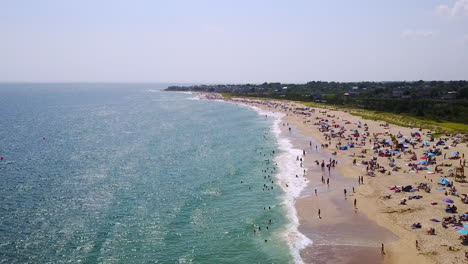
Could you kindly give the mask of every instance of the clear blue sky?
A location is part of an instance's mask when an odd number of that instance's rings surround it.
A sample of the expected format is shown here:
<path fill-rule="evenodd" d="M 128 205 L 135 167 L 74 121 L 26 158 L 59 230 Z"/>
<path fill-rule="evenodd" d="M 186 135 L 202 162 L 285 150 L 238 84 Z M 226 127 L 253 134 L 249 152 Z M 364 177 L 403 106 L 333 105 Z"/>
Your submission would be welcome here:
<path fill-rule="evenodd" d="M 296 0 L 127 0 L 0 0 L 0 81 L 57 82 L 244 82 L 306 82 L 312 80 L 338 81 L 437 80 L 468 79 L 468 0 Z"/>

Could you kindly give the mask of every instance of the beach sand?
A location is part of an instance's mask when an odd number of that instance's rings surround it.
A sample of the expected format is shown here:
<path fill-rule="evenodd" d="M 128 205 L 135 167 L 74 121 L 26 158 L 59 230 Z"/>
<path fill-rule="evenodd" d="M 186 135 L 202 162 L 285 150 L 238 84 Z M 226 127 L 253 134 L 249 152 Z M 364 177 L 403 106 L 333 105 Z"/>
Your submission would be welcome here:
<path fill-rule="evenodd" d="M 390 139 L 389 133 L 395 135 L 401 133 L 407 137 L 413 132 L 419 132 L 424 140 L 428 140 L 427 130 L 391 125 L 383 127 L 383 122 L 363 119 L 345 112 L 318 108 L 309 116 L 294 110 L 305 106 L 289 102 L 267 101 L 239 99 L 225 99 L 232 102 L 247 104 L 269 111 L 283 112 L 285 116 L 282 121 L 285 125 L 282 133 L 290 138 L 294 146 L 307 152 L 304 158 L 304 167 L 308 168 L 307 176 L 310 183 L 295 204 L 300 222 L 299 230 L 314 241 L 312 245 L 302 250 L 301 255 L 305 263 L 466 263 L 465 253 L 467 249 L 459 239 L 459 235 L 451 224 L 446 228 L 430 219 L 441 219 L 453 215 L 444 211 L 446 205 L 443 201 L 447 189 L 436 190 L 442 187 L 437 184 L 441 175 L 449 176 L 448 169 L 458 167 L 461 159 L 452 160 L 437 156 L 437 164 L 444 163 L 448 165 L 439 173 L 434 173 L 434 166 L 430 164 L 430 169 L 413 173 L 408 165 L 410 154 L 403 154 L 400 159 L 393 156 L 396 165 L 402 168 L 398 171 L 391 171 L 391 175 L 376 171 L 376 177 L 367 176 L 366 165 L 362 165 L 362 161 L 367 161 L 374 157 L 379 164 L 389 170 L 389 158 L 379 156 L 373 152 L 369 139 L 373 139 L 373 133 L 382 133 L 375 136 L 381 138 Z M 346 137 L 356 128 L 362 133 L 364 129 L 356 127 L 358 122 L 367 124 L 370 135 L 365 146 L 359 146 L 345 150 L 339 150 L 334 146 L 339 142 L 346 144 L 346 139 L 338 137 L 325 140 L 324 133 L 319 131 L 316 124 L 322 118 L 346 126 Z M 389 187 L 411 185 L 417 187 L 421 182 L 431 186 L 431 193 L 420 190 L 416 192 L 395 192 Z M 326 167 L 324 171 L 314 163 L 315 159 L 325 160 L 330 158 L 338 160 L 338 167 L 330 169 L 330 175 Z M 448 194 L 458 208 L 457 216 L 468 212 L 468 204 L 464 204 L 459 197 Z M 467 153 L 467 143 L 461 143 L 442 151 L 449 157 L 451 152 Z M 422 147 L 420 142 L 414 147 L 409 146 L 419 159 L 430 147 Z M 468 183 L 454 181 L 458 194 L 468 193 Z M 421 199 L 408 200 L 406 205 L 401 205 L 400 201 L 414 195 L 422 195 Z M 321 182 L 321 175 L 331 180 L 329 188 Z M 425 230 L 431 227 L 436 229 L 436 235 L 428 235 Z M 420 221 L 422 228 L 413 230 L 410 225 Z M 358 176 L 364 176 L 364 184 L 358 184 Z M 385 255 L 381 254 L 381 243 L 385 243 Z M 347 188 L 347 199 L 344 199 L 343 189 Z M 320 207 L 322 219 L 318 218 L 317 212 Z M 329 143 L 329 148 L 323 148 L 319 145 Z M 357 210 L 352 204 L 357 198 Z M 447 146 L 452 145 L 452 139 L 448 139 Z M 360 154 L 365 148 L 368 154 Z M 383 199 L 391 193 L 391 199 Z M 437 142 L 430 142 L 431 148 Z M 316 188 L 319 195 L 313 194 Z M 418 240 L 419 249 L 415 248 Z M 214 98 L 207 99 L 219 99 L 219 95 Z M 356 164 L 351 163 L 356 158 Z M 312 140 L 312 147 L 308 144 Z M 357 155 L 364 155 L 363 159 Z M 350 190 L 354 187 L 355 193 Z"/>

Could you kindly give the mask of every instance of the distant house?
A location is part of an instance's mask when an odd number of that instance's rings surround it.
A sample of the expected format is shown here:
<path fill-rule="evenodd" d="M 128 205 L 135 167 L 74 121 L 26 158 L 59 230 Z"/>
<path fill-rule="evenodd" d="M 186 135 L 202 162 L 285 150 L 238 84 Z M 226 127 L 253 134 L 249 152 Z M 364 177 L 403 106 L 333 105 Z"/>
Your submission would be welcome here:
<path fill-rule="evenodd" d="M 450 91 L 445 94 L 441 96 L 441 99 L 447 100 L 451 100 L 456 99 L 458 92 L 454 91 Z"/>
<path fill-rule="evenodd" d="M 404 94 L 404 90 L 400 89 L 393 89 L 392 94 L 393 97 L 402 97 Z"/>

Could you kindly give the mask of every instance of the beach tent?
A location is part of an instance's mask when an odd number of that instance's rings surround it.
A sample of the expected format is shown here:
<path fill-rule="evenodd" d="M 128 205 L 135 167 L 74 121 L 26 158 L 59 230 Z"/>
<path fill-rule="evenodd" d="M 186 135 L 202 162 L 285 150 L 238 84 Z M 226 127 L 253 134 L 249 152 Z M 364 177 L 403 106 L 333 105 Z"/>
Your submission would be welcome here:
<path fill-rule="evenodd" d="M 450 184 L 450 181 L 448 179 L 441 177 L 440 182 L 445 185 L 446 185 L 446 186 Z"/>

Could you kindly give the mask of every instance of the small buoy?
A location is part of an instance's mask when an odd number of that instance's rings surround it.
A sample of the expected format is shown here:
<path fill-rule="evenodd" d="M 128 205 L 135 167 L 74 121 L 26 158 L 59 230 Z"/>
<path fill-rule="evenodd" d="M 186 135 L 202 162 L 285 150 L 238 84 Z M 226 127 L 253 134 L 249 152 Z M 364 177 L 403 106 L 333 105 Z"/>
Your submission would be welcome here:
<path fill-rule="evenodd" d="M 47 138 L 44 137 L 41 139 L 45 140 Z"/>
<path fill-rule="evenodd" d="M 3 160 L 4 158 L 5 157 L 0 157 L 0 160 Z"/>

